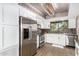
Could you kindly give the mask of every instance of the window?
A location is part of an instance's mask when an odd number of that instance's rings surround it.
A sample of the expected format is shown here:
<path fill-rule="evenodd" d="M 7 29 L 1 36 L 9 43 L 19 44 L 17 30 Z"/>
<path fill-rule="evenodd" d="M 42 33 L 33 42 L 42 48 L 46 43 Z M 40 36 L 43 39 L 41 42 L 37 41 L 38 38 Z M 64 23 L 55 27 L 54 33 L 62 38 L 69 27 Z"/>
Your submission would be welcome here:
<path fill-rule="evenodd" d="M 68 28 L 68 21 L 67 20 L 63 21 L 51 22 L 50 27 L 50 32 L 56 32 L 54 33 L 58 32 L 60 33 L 61 32 L 66 32 Z"/>

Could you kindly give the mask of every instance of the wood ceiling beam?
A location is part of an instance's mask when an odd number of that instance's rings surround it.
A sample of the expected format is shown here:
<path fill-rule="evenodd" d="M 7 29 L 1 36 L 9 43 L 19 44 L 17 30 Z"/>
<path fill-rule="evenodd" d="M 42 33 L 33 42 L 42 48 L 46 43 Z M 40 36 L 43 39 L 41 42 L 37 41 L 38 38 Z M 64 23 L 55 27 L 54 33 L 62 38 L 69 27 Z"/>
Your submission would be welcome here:
<path fill-rule="evenodd" d="M 32 5 L 30 4 L 25 4 L 27 5 L 31 8 L 37 13 L 41 15 L 42 15 L 42 12 L 36 8 Z"/>
<path fill-rule="evenodd" d="M 47 8 L 48 8 L 51 14 L 54 13 L 54 9 L 52 4 L 48 4 Z"/>
<path fill-rule="evenodd" d="M 41 4 L 42 7 L 45 12 L 50 16 L 51 15 L 44 6 L 45 5 Z"/>

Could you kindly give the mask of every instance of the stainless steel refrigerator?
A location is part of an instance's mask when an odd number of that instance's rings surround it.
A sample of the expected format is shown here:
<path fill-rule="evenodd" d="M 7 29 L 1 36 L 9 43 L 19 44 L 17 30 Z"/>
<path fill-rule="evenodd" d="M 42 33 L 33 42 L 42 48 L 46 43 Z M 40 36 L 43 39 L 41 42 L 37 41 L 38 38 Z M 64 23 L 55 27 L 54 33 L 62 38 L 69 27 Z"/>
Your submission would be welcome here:
<path fill-rule="evenodd" d="M 36 54 L 37 48 L 37 27 L 34 26 L 37 26 L 37 22 L 33 20 L 20 16 L 19 19 L 19 55 L 22 56 L 32 56 Z"/>
<path fill-rule="evenodd" d="M 76 46 L 75 51 L 76 56 L 79 56 L 79 14 L 76 18 L 76 27 L 77 35 L 77 39 L 75 41 L 75 48 Z"/>

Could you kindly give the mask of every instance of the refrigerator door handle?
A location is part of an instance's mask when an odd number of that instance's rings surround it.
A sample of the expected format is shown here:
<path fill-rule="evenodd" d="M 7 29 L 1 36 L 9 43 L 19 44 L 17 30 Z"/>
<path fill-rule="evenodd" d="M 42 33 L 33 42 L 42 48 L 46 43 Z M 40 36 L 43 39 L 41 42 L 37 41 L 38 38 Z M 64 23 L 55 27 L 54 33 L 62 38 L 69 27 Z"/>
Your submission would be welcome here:
<path fill-rule="evenodd" d="M 33 27 L 29 26 L 29 40 L 33 39 L 32 38 L 32 28 Z"/>

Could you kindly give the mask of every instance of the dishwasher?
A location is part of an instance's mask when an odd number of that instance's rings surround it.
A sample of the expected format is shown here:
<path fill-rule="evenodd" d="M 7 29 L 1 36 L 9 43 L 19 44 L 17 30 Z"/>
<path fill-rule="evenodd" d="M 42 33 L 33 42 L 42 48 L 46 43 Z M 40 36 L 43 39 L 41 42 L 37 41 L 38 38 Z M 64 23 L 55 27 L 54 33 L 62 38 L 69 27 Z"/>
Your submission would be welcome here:
<path fill-rule="evenodd" d="M 76 37 L 76 35 L 68 35 L 68 37 L 69 41 L 68 46 L 75 47 L 75 41 L 74 41 Z"/>

